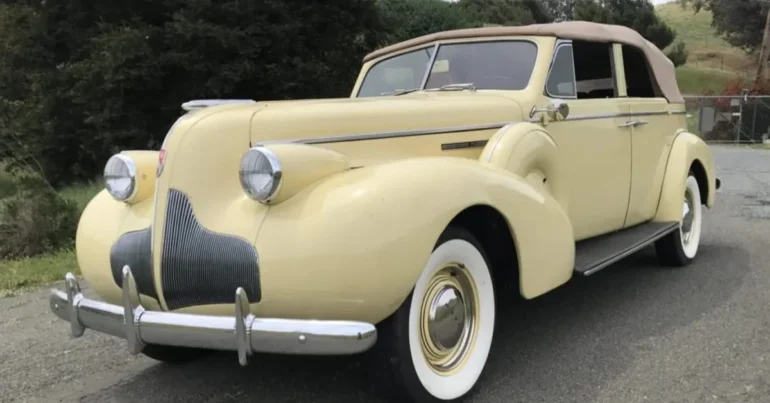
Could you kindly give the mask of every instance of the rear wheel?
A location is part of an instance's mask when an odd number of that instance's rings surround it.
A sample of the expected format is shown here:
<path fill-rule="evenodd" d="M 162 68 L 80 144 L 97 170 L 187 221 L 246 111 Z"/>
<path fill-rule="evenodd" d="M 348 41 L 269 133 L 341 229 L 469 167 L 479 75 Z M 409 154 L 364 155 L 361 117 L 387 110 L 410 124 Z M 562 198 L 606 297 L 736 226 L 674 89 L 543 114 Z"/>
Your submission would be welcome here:
<path fill-rule="evenodd" d="M 682 217 L 679 230 L 673 232 L 660 240 L 656 242 L 655 246 L 659 261 L 663 264 L 669 266 L 684 266 L 690 263 L 695 257 L 697 253 L 701 236 L 702 220 L 702 201 L 698 182 L 691 172 L 687 178 L 683 202 L 683 208 Z"/>
<path fill-rule="evenodd" d="M 384 381 L 387 391 L 397 395 L 398 401 L 410 401 L 422 403 L 456 401 L 467 395 L 476 384 L 486 364 L 492 341 L 495 321 L 495 297 L 488 261 L 478 241 L 465 229 L 449 228 L 441 236 L 412 292 L 396 312 L 379 326 L 377 369 L 386 369 L 380 380 Z"/>

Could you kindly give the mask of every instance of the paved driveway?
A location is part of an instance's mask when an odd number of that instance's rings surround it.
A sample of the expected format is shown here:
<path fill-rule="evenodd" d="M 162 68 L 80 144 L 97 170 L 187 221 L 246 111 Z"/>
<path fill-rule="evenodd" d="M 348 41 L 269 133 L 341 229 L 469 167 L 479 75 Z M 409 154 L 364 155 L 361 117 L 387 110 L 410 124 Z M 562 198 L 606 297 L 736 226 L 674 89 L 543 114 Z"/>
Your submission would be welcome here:
<path fill-rule="evenodd" d="M 591 277 L 579 279 L 539 299 L 519 303 L 501 314 L 505 319 L 498 332 L 486 375 L 470 402 L 770 402 L 770 151 L 713 147 L 724 189 L 718 196 L 718 207 L 707 213 L 700 255 L 696 264 L 680 271 L 658 268 L 651 248 Z M 170 367 L 143 357 L 129 356 L 122 341 L 88 331 L 82 339 L 71 340 L 67 325 L 50 315 L 43 290 L 0 301 L 0 401 L 153 402 L 380 402 L 360 362 L 354 358 L 324 358 L 257 356 L 248 368 L 239 368 L 235 354 L 219 354 L 182 367 Z"/>

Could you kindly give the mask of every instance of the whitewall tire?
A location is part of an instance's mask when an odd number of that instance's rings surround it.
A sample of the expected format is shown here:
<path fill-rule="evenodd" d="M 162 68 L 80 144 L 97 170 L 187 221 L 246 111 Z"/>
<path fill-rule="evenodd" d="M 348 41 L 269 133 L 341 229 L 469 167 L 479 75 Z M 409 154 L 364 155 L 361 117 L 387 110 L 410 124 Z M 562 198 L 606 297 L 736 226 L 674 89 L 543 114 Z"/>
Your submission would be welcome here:
<path fill-rule="evenodd" d="M 688 264 L 696 257 L 699 247 L 701 237 L 703 217 L 703 208 L 700 187 L 694 175 L 690 172 L 686 181 L 685 192 L 683 196 L 683 206 L 682 217 L 678 230 L 673 232 L 655 243 L 656 251 L 659 259 L 664 265 L 673 266 L 684 266 Z"/>
<path fill-rule="evenodd" d="M 495 303 L 494 286 L 488 261 L 478 241 L 467 231 L 457 228 L 449 228 L 442 235 L 420 275 L 412 292 L 395 314 L 381 324 L 378 345 L 381 351 L 379 363 L 388 367 L 388 391 L 395 393 L 398 400 L 422 403 L 455 402 L 468 395 L 477 383 L 485 367 L 492 343 L 495 325 Z"/>

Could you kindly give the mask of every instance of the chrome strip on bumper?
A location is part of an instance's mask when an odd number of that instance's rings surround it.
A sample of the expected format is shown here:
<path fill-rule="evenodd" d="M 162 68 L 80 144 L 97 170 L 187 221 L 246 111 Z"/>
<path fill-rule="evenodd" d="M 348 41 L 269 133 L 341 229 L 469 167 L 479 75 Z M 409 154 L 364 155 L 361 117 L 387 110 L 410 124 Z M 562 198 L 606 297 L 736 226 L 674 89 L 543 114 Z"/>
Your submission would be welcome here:
<path fill-rule="evenodd" d="M 123 307 L 85 298 L 74 275 L 69 272 L 65 277 L 66 293 L 53 289 L 50 298 L 50 307 L 54 314 L 70 323 L 72 336 L 81 337 L 86 328 L 125 338 L 130 352 L 135 355 L 141 352 L 145 344 L 151 344 L 221 350 L 237 351 L 240 364 L 246 366 L 249 356 L 256 352 L 317 355 L 335 355 L 356 354 L 367 350 L 373 346 L 377 338 L 375 326 L 369 323 L 349 321 L 303 320 L 258 318 L 251 314 L 246 293 L 241 287 L 235 291 L 236 316 L 232 317 L 148 311 L 140 305 L 135 280 L 129 267 L 125 266 L 122 273 Z"/>

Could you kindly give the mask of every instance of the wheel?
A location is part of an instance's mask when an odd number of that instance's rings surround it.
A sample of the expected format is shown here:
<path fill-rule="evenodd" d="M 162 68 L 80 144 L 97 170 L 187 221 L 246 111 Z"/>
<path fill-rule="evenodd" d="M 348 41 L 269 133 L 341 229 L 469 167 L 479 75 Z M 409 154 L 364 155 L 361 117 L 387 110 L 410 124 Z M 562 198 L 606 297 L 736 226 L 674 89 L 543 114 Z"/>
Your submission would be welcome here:
<path fill-rule="evenodd" d="M 209 350 L 198 349 L 182 347 L 149 344 L 144 346 L 142 353 L 146 356 L 155 360 L 170 364 L 183 364 L 200 358 L 210 353 Z"/>
<path fill-rule="evenodd" d="M 696 178 L 690 173 L 687 178 L 683 204 L 683 213 L 679 231 L 675 231 L 655 243 L 657 257 L 663 265 L 672 266 L 684 266 L 689 264 L 695 257 L 697 253 L 701 236 L 702 220 L 702 206 L 700 190 Z"/>
<path fill-rule="evenodd" d="M 476 384 L 486 364 L 493 337 L 495 322 L 495 295 L 487 257 L 478 241 L 465 229 L 449 228 L 440 237 L 413 290 L 395 313 L 380 324 L 375 365 L 381 369 L 379 378 L 385 391 L 395 395 L 396 401 L 410 401 L 422 403 L 457 401 L 468 394 Z"/>

